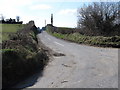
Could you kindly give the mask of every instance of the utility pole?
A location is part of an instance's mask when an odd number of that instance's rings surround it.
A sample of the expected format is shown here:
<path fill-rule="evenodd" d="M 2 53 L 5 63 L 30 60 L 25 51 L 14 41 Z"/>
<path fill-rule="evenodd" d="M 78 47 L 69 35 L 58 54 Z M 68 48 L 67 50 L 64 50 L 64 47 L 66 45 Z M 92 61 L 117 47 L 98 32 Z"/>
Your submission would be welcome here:
<path fill-rule="evenodd" d="M 45 27 L 46 25 L 46 19 L 45 21 Z"/>
<path fill-rule="evenodd" d="M 21 17 L 17 16 L 16 17 L 17 22 L 19 22 L 20 18 Z"/>
<path fill-rule="evenodd" d="M 0 14 L 1 16 L 1 20 L 4 20 L 3 14 Z"/>
<path fill-rule="evenodd" d="M 53 27 L 53 14 L 51 14 L 51 24 Z"/>

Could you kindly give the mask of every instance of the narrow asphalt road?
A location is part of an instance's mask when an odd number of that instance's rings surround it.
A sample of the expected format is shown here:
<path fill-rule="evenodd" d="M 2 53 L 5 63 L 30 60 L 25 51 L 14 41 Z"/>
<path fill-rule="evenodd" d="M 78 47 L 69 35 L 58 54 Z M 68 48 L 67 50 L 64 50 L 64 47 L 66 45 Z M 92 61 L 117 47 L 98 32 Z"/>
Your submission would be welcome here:
<path fill-rule="evenodd" d="M 56 52 L 65 54 L 65 56 L 54 56 L 52 60 L 46 67 L 43 73 L 43 76 L 37 79 L 37 82 L 32 86 L 27 88 L 118 88 L 118 49 L 112 48 L 103 48 L 90 46 L 82 45 L 58 39 L 48 34 L 45 31 L 40 34 L 37 36 L 41 39 L 42 43 L 48 47 Z"/>

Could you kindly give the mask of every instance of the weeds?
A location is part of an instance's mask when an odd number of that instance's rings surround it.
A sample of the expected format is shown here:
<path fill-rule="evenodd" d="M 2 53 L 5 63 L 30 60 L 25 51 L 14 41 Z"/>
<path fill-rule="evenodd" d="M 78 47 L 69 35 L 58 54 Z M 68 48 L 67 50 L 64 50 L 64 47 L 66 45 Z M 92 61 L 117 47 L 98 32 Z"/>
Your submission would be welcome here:
<path fill-rule="evenodd" d="M 109 47 L 113 47 L 120 48 L 120 36 L 113 36 L 109 37 L 97 36 L 88 36 L 79 34 L 79 33 L 66 34 L 54 33 L 56 32 L 52 33 L 49 33 L 52 35 L 59 38 L 70 41 L 83 44 L 92 45 L 98 46 Z"/>

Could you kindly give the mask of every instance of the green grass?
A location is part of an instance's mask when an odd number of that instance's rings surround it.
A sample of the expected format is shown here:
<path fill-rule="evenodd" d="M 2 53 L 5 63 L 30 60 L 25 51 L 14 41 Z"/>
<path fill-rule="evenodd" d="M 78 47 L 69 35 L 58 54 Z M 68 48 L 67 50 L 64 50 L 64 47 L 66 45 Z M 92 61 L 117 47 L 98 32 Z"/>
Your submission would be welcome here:
<path fill-rule="evenodd" d="M 0 42 L 4 41 L 5 40 L 9 40 L 9 34 L 14 33 L 21 29 L 26 25 L 23 24 L 0 24 L 0 29 L 1 27 L 0 34 Z"/>
<path fill-rule="evenodd" d="M 2 41 L 2 33 L 0 33 L 0 44 Z"/>
<path fill-rule="evenodd" d="M 3 34 L 5 32 L 15 32 L 24 27 L 24 25 L 22 24 L 3 24 L 0 26 L 2 26 L 2 30 Z"/>
<path fill-rule="evenodd" d="M 90 36 L 82 35 L 78 33 L 66 34 L 55 33 L 54 31 L 54 33 L 48 32 L 49 33 L 54 36 L 58 38 L 70 41 L 81 44 L 84 44 L 96 46 L 109 47 L 115 47 L 120 48 L 120 36 L 105 37 L 101 36 Z"/>
<path fill-rule="evenodd" d="M 1 39 L 2 41 L 10 39 L 9 38 L 9 34 L 7 33 L 2 33 L 1 37 L 2 35 Z"/>
<path fill-rule="evenodd" d="M 12 51 L 15 51 L 15 49 L 0 49 L 0 52 Z"/>

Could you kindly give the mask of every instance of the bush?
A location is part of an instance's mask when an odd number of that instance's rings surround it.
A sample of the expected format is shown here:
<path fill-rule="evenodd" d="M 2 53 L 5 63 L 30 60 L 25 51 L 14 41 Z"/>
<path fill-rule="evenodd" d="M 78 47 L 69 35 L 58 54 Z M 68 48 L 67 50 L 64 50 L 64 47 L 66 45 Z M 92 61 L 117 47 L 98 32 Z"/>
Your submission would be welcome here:
<path fill-rule="evenodd" d="M 48 57 L 45 51 L 41 49 L 40 51 L 38 48 L 38 47 L 36 39 L 36 34 L 37 34 L 35 30 L 37 30 L 33 23 L 31 24 L 27 24 L 25 28 L 10 36 L 10 40 L 4 41 L 2 43 L 2 75 L 2 87 L 4 88 L 8 88 L 24 79 L 29 76 L 33 74 L 38 70 L 42 70 L 48 61 Z"/>

